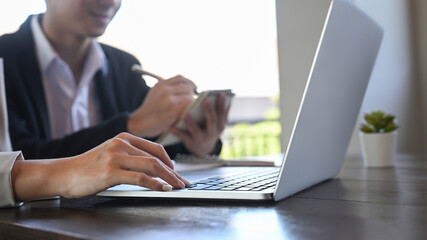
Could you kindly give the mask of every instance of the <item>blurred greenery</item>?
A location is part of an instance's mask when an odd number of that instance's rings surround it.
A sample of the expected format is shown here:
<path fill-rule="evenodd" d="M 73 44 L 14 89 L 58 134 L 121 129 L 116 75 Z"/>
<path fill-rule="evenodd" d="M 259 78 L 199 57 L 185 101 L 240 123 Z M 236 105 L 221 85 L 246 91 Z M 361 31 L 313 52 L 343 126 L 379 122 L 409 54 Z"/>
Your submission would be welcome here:
<path fill-rule="evenodd" d="M 281 126 L 279 121 L 280 113 L 279 108 L 275 107 L 267 110 L 264 114 L 265 120 L 253 124 L 249 123 L 240 123 L 227 127 L 224 132 L 222 137 L 223 143 L 223 147 L 220 155 L 223 159 L 238 158 L 248 156 L 255 156 L 275 154 L 280 154 L 281 152 L 280 136 L 281 132 Z M 279 97 L 276 97 L 271 100 L 277 103 Z"/>

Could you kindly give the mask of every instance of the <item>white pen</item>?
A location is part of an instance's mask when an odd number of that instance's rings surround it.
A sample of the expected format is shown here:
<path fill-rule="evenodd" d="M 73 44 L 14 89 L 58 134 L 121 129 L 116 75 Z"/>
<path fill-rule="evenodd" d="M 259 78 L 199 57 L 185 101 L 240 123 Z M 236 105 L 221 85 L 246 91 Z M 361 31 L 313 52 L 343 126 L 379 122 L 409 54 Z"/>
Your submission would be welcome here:
<path fill-rule="evenodd" d="M 144 70 L 143 70 L 141 66 L 137 64 L 133 64 L 135 65 L 132 65 L 131 70 L 136 72 L 142 75 L 145 75 L 150 76 L 158 80 L 159 81 L 165 80 L 163 78 L 157 75 Z"/>
<path fill-rule="evenodd" d="M 142 75 L 145 75 L 150 76 L 158 80 L 158 81 L 162 81 L 165 80 L 165 79 L 157 75 L 147 71 L 143 70 L 141 66 L 137 64 L 133 64 L 135 65 L 132 65 L 131 70 L 136 72 Z M 197 96 L 198 93 L 197 90 L 194 90 L 194 92 Z"/>

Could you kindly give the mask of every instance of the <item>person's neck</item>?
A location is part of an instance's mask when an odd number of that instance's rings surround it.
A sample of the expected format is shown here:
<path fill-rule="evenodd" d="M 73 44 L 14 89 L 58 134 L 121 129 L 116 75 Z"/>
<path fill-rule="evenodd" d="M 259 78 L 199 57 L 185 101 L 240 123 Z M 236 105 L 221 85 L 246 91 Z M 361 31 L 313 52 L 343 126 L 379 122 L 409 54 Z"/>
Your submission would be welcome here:
<path fill-rule="evenodd" d="M 80 80 L 84 65 L 85 60 L 90 44 L 92 40 L 90 37 L 86 37 L 78 36 L 72 33 L 63 30 L 52 24 L 47 21 L 43 21 L 41 25 L 44 33 L 52 46 L 56 50 L 58 54 L 70 67 L 77 85 Z"/>

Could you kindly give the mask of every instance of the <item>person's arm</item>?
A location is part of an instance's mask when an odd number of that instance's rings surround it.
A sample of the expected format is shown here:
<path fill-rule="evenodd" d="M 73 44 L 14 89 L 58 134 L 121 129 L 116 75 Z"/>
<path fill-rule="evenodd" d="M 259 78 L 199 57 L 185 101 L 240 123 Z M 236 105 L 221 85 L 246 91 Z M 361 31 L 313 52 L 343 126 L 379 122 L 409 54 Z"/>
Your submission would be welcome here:
<path fill-rule="evenodd" d="M 14 195 L 17 201 L 26 201 L 31 199 L 58 196 L 69 198 L 81 197 L 97 193 L 119 184 L 132 184 L 160 191 L 167 191 L 176 188 L 184 188 L 189 182 L 177 174 L 173 169 L 172 163 L 162 146 L 123 132 L 116 137 L 81 155 L 68 158 L 32 161 L 16 161 L 11 172 Z M 158 177 L 165 182 L 162 182 L 152 178 Z"/>
<path fill-rule="evenodd" d="M 91 149 L 121 133 L 126 131 L 126 125 L 128 117 L 128 114 L 124 113 L 119 114 L 97 125 L 66 136 L 58 139 L 51 139 L 43 135 L 42 131 L 36 127 L 28 125 L 35 123 L 18 116 L 15 112 L 9 111 L 9 121 L 14 124 L 10 124 L 10 132 L 13 149 L 22 151 L 26 159 L 45 159 L 66 157 L 78 155 Z"/>

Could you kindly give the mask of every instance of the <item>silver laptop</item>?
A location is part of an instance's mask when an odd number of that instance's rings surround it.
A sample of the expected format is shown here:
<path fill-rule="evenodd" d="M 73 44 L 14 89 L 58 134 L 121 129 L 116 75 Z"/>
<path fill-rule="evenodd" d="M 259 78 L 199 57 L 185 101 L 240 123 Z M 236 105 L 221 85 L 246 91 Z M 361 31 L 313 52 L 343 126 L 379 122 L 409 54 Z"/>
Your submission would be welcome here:
<path fill-rule="evenodd" d="M 216 167 L 202 170 L 181 172 L 179 173 L 194 184 L 189 188 L 164 192 L 154 191 L 136 186 L 128 185 L 118 185 L 98 194 L 98 196 L 117 197 L 212 199 L 267 200 L 278 201 L 318 183 L 336 176 L 340 171 L 357 118 L 383 36 L 382 28 L 350 2 L 341 0 L 335 0 L 331 3 L 300 105 L 289 143 L 286 150 L 281 167 Z"/>

